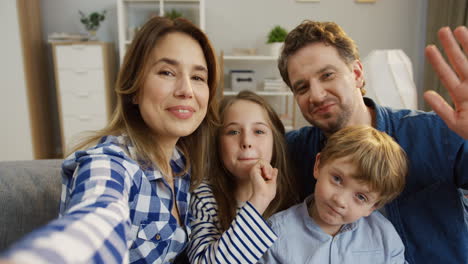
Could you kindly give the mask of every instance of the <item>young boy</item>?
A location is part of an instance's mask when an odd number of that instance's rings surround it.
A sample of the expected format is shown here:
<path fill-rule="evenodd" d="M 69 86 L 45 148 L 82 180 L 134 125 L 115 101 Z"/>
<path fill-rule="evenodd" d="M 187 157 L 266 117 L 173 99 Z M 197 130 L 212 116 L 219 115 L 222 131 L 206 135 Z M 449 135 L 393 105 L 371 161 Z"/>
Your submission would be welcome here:
<path fill-rule="evenodd" d="M 363 126 L 350 126 L 331 135 L 323 151 L 317 155 L 313 176 L 317 181 L 314 193 L 301 204 L 294 206 L 271 217 L 272 228 L 279 238 L 262 258 L 261 263 L 405 263 L 404 255 L 404 245 L 392 224 L 376 210 L 395 198 L 404 188 L 407 165 L 406 154 L 390 136 L 371 127 Z"/>

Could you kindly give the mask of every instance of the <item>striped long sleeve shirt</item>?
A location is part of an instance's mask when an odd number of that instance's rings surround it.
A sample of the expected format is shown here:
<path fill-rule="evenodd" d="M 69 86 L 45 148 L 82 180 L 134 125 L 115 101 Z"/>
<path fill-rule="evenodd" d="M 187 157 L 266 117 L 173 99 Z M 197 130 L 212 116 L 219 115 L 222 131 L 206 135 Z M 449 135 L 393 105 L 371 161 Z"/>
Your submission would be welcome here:
<path fill-rule="evenodd" d="M 109 136 L 103 138 L 98 145 L 87 150 L 74 153 L 64 161 L 62 168 L 63 183 L 60 210 L 61 217 L 27 236 L 9 250 L 5 255 L 7 259 L 17 263 L 167 263 L 186 247 L 189 233 L 188 206 L 189 199 L 190 175 L 186 174 L 174 179 L 174 190 L 171 189 L 158 168 L 143 168 L 135 161 L 136 155 L 135 150 L 125 136 Z M 185 160 L 181 153 L 175 148 L 170 165 L 175 174 L 182 171 L 185 165 Z M 179 226 L 171 212 L 174 201 L 175 196 L 183 226 Z"/>
<path fill-rule="evenodd" d="M 236 216 L 227 230 L 222 233 L 218 218 L 218 207 L 211 188 L 208 184 L 203 183 L 193 192 L 190 206 L 192 231 L 191 238 L 188 249 L 188 256 L 191 263 L 256 263 L 262 256 L 273 244 L 277 238 L 276 235 L 267 223 L 254 207 L 248 201 L 239 208 Z"/>

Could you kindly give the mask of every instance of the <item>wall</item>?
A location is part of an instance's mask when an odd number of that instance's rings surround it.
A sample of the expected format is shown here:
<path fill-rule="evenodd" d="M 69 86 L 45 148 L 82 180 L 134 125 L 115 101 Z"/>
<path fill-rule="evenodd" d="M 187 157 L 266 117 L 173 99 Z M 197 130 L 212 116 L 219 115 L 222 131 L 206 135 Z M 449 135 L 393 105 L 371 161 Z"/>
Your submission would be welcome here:
<path fill-rule="evenodd" d="M 16 3 L 17 2 L 13 0 L 0 1 L 0 32 L 3 33 L 0 50 L 0 79 L 3 83 L 0 87 L 0 93 L 2 98 L 0 105 L 0 122 L 2 129 L 0 129 L 0 160 L 32 159 L 33 153 L 28 104 L 27 100 L 25 79 L 23 67 L 23 58 L 20 41 L 20 33 Z"/>
<path fill-rule="evenodd" d="M 424 60 L 423 51 L 427 0 L 377 0 L 372 4 L 357 3 L 353 0 L 322 0 L 318 2 L 297 2 L 293 0 L 206 0 L 206 30 L 216 49 L 229 52 L 234 48 L 263 48 L 268 31 L 275 25 L 280 25 L 290 30 L 305 19 L 309 19 L 325 21 L 337 21 L 359 45 L 360 54 L 363 59 L 372 49 L 403 49 L 413 62 L 416 83 L 420 88 Z M 78 9 L 86 12 L 108 10 L 108 15 L 97 35 L 102 39 L 115 42 L 117 47 L 117 31 L 116 0 L 83 0 L 79 1 L 69 0 L 43 0 L 42 5 L 45 36 L 53 32 L 85 32 L 79 21 Z"/>

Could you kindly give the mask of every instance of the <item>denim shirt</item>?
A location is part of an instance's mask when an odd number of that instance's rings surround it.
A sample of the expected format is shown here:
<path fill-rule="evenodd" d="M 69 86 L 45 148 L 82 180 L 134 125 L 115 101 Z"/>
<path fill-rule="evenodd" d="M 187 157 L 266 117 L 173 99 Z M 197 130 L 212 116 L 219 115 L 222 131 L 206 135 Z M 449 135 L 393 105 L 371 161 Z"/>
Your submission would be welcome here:
<path fill-rule="evenodd" d="M 404 258 L 404 245 L 391 223 L 383 216 L 379 212 L 375 212 L 352 223 L 344 225 L 336 235 L 332 236 L 324 232 L 309 215 L 308 210 L 314 195 L 310 195 L 303 203 L 273 215 L 270 219 L 274 232 L 278 235 L 278 239 L 262 258 L 259 263 L 319 263 L 342 264 L 376 264 L 383 263 L 402 264 L 407 263 Z"/>
<path fill-rule="evenodd" d="M 406 247 L 405 258 L 410 263 L 468 263 L 468 222 L 461 189 L 468 189 L 468 142 L 451 131 L 435 113 L 407 110 L 397 110 L 377 105 L 371 99 L 363 98 L 366 105 L 376 111 L 376 128 L 387 133 L 395 139 L 406 152 L 409 160 L 409 169 L 405 189 L 399 197 L 385 207 L 387 218 L 392 222 Z M 292 131 L 287 134 L 287 140 L 293 167 L 297 170 L 298 180 L 302 187 L 301 196 L 305 197 L 314 190 L 315 180 L 312 176 L 316 155 L 324 146 L 326 139 L 322 132 L 316 127 L 305 127 L 299 130 Z"/>

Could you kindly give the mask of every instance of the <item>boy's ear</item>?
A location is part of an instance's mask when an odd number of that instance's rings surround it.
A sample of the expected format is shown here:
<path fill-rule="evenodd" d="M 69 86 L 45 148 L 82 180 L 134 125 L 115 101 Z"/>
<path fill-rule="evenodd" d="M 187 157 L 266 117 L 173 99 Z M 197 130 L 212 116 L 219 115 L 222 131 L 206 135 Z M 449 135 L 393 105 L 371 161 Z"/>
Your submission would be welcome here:
<path fill-rule="evenodd" d="M 318 176 L 318 174 L 320 163 L 320 154 L 319 152 L 316 156 L 316 158 L 314 166 L 313 175 L 316 180 Z"/>

